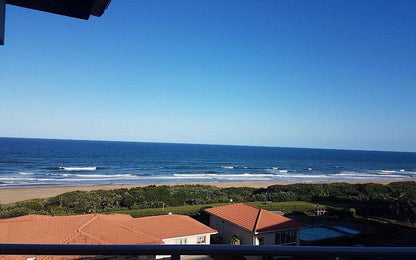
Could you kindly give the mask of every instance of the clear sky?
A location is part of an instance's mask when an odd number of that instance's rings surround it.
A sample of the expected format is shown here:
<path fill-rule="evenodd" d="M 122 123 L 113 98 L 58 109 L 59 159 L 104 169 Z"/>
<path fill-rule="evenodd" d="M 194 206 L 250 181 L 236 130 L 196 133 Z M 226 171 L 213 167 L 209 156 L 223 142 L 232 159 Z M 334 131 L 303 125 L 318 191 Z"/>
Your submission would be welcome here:
<path fill-rule="evenodd" d="M 411 151 L 416 152 L 416 1 L 275 1 L 196 1 L 126 1 L 114 0 L 101 18 L 92 17 L 87 21 L 7 5 L 5 45 L 0 48 L 0 136 L 200 143 Z"/>

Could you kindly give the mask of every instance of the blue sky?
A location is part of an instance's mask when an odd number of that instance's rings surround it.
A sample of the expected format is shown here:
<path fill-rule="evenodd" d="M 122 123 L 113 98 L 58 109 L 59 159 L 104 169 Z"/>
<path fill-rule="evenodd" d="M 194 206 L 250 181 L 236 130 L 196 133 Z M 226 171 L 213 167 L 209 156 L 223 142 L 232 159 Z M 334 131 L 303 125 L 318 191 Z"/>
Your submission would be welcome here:
<path fill-rule="evenodd" d="M 0 136 L 200 143 L 411 151 L 416 150 L 416 1 L 411 1 L 134 1 L 113 1 L 103 16 L 85 21 L 7 5 L 5 46 L 0 47 Z"/>

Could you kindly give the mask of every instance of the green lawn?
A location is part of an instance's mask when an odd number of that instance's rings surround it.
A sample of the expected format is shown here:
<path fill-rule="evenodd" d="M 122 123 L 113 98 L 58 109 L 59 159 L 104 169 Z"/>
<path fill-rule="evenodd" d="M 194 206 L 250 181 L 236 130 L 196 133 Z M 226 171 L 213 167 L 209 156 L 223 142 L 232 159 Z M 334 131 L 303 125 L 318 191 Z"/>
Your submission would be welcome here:
<path fill-rule="evenodd" d="M 287 202 L 275 202 L 268 204 L 266 204 L 262 202 L 252 202 L 248 203 L 248 204 L 265 209 L 265 210 L 276 211 L 282 211 L 286 214 L 290 214 L 297 211 L 297 212 L 312 213 L 315 209 L 317 204 L 303 201 L 289 201 Z M 319 206 L 323 207 L 327 206 L 321 205 Z"/>
<path fill-rule="evenodd" d="M 110 211 L 106 213 L 116 213 L 129 214 L 134 217 L 150 216 L 168 214 L 166 213 L 171 212 L 176 214 L 191 215 L 196 213 L 200 210 L 205 207 L 212 207 L 224 205 L 224 203 L 222 204 L 209 204 L 189 205 L 173 207 L 158 208 L 138 209 L 130 209 L 122 210 Z"/>
<path fill-rule="evenodd" d="M 135 217 L 158 215 L 166 214 L 170 212 L 177 214 L 191 215 L 196 213 L 203 208 L 208 207 L 212 207 L 224 205 L 228 203 L 220 203 L 216 204 L 208 204 L 190 205 L 174 207 L 156 208 L 143 209 L 119 210 L 107 212 L 108 213 L 118 213 L 129 214 Z M 248 204 L 268 210 L 278 210 L 282 211 L 286 214 L 290 214 L 297 211 L 306 213 L 311 214 L 315 208 L 317 204 L 301 201 L 291 201 L 289 202 L 275 202 L 268 204 L 261 202 L 248 202 Z M 324 205 L 319 205 L 322 207 L 327 207 Z"/>

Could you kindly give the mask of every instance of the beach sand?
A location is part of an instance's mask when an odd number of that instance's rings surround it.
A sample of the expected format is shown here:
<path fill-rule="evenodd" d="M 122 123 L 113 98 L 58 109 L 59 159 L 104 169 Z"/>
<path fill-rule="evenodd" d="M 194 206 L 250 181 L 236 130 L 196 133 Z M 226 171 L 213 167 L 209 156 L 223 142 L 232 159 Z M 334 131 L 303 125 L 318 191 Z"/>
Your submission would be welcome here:
<path fill-rule="evenodd" d="M 164 183 L 146 184 L 135 184 L 113 185 L 103 185 L 81 186 L 35 187 L 11 188 L 0 188 L 0 204 L 6 204 L 30 199 L 41 198 L 46 198 L 56 196 L 63 193 L 80 190 L 82 191 L 101 190 L 107 190 L 125 188 L 142 187 L 152 185 L 178 185 L 189 184 L 187 185 L 197 184 L 210 185 L 218 187 L 243 187 L 264 188 L 273 185 L 283 185 L 294 184 L 294 182 L 196 182 L 192 183 L 174 183 L 168 184 Z M 372 183 L 387 184 L 396 181 L 403 181 L 401 180 L 376 180 L 372 181 L 349 181 L 346 183 Z M 318 183 L 334 183 L 332 182 L 302 182 L 307 184 Z"/>

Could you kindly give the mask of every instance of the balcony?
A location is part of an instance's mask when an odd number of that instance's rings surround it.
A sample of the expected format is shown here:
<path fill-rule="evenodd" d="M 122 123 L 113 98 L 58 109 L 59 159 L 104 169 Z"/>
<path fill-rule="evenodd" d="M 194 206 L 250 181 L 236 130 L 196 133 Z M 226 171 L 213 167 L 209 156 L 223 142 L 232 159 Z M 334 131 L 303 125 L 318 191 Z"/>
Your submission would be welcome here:
<path fill-rule="evenodd" d="M 113 256 L 143 256 L 170 255 L 172 259 L 179 259 L 185 255 L 208 255 L 223 259 L 239 256 L 289 257 L 294 257 L 297 259 L 395 259 L 416 259 L 416 247 L 333 247 L 311 246 L 262 246 L 240 245 L 63 245 L 41 244 L 0 244 L 0 255 L 21 255 L 30 256 L 49 255 L 82 256 L 101 256 L 93 259 L 118 258 Z"/>

